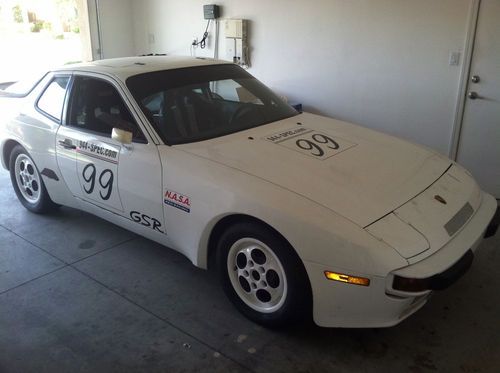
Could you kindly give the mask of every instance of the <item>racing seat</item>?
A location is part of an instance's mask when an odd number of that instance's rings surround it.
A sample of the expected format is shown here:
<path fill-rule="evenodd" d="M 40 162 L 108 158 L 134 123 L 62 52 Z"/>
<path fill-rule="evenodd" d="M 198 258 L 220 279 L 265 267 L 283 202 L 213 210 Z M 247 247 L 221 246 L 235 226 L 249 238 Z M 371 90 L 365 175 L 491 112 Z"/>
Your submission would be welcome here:
<path fill-rule="evenodd" d="M 185 96 L 181 94 L 178 90 L 172 90 L 164 93 L 164 98 L 160 110 L 161 123 L 167 134 L 167 137 L 174 138 L 186 138 L 198 134 L 199 132 L 196 115 L 196 111 L 193 105 L 190 104 Z"/>

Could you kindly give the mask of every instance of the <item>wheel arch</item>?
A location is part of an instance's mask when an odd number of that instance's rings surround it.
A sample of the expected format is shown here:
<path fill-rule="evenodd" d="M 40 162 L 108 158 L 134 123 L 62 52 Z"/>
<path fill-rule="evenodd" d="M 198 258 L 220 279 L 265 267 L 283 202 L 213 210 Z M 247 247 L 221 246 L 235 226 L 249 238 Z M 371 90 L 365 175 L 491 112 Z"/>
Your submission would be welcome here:
<path fill-rule="evenodd" d="M 270 229 L 289 245 L 294 251 L 296 255 L 300 258 L 297 251 L 285 237 L 276 228 L 262 220 L 253 216 L 244 214 L 231 214 L 219 218 L 210 230 L 210 231 L 206 245 L 201 245 L 201 250 L 206 252 L 198 257 L 200 260 L 199 265 L 208 269 L 214 268 L 214 262 L 217 244 L 222 234 L 232 225 L 240 223 L 252 223 L 262 225 Z"/>
<path fill-rule="evenodd" d="M 11 155 L 13 149 L 18 145 L 23 146 L 19 142 L 15 140 L 9 139 L 4 143 L 2 151 L 2 162 L 3 166 L 6 170 L 10 170 L 10 153 Z"/>
<path fill-rule="evenodd" d="M 210 270 L 218 266 L 216 262 L 217 245 L 220 238 L 227 229 L 236 224 L 244 223 L 258 225 L 270 230 L 272 233 L 276 234 L 278 238 L 288 245 L 289 248 L 296 257 L 305 277 L 305 283 L 301 282 L 303 286 L 304 295 L 301 299 L 304 306 L 304 312 L 303 316 L 307 318 L 312 318 L 313 302 L 314 304 L 311 279 L 302 259 L 293 245 L 275 228 L 270 224 L 253 216 L 244 214 L 232 214 L 221 217 L 215 224 L 211 230 L 208 239 L 206 247 L 206 268 Z"/>

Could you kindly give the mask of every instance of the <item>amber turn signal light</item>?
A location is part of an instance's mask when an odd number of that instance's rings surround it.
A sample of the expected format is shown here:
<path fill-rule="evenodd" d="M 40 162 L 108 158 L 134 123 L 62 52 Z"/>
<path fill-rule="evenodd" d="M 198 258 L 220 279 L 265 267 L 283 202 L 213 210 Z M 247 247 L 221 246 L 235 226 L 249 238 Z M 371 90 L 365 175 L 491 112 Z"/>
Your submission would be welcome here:
<path fill-rule="evenodd" d="M 364 286 L 369 286 L 370 282 L 369 278 L 358 277 L 345 274 L 338 273 L 327 271 L 324 272 L 324 273 L 327 279 L 331 280 L 336 281 L 352 284 Z"/>

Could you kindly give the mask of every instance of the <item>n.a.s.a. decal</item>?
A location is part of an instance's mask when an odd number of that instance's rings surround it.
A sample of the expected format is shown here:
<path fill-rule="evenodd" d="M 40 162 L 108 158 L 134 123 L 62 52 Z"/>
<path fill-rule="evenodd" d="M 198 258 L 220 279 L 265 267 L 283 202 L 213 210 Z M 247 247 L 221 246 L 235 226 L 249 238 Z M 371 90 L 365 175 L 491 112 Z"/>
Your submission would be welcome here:
<path fill-rule="evenodd" d="M 168 205 L 176 208 L 188 213 L 190 213 L 191 206 L 191 202 L 189 197 L 182 194 L 174 191 L 166 190 L 165 192 L 164 199 L 164 203 Z"/>

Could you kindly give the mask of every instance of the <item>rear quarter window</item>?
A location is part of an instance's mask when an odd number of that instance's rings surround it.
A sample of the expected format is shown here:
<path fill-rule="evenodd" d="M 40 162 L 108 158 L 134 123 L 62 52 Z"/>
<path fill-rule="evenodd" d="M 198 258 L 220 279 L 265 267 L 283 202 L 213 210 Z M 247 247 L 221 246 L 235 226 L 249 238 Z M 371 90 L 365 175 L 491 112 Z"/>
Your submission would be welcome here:
<path fill-rule="evenodd" d="M 45 114 L 58 122 L 62 121 L 61 120 L 62 112 L 64 104 L 65 97 L 70 77 L 68 76 L 61 77 L 55 77 L 44 90 L 37 103 L 37 108 Z"/>

